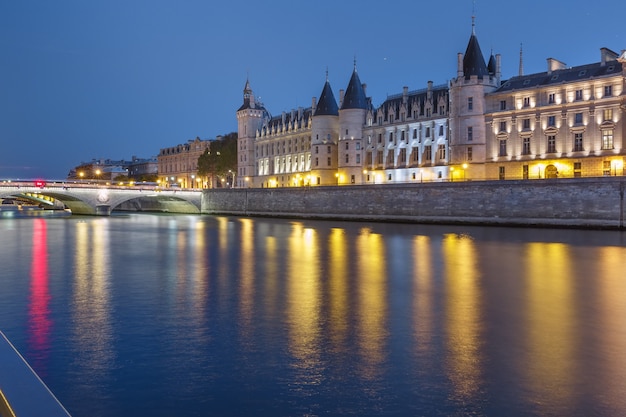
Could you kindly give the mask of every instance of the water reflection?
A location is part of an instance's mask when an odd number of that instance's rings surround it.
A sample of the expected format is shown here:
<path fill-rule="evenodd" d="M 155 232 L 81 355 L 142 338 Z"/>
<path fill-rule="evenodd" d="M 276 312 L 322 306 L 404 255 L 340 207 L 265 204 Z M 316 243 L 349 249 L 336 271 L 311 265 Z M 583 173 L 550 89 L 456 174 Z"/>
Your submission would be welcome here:
<path fill-rule="evenodd" d="M 433 343 L 433 338 L 435 330 L 435 313 L 433 303 L 434 292 L 433 283 L 433 277 L 434 273 L 433 269 L 431 245 L 431 239 L 427 236 L 420 235 L 414 237 L 413 242 L 412 265 L 413 263 L 413 287 L 412 291 L 413 297 L 413 318 L 415 345 L 418 356 L 421 360 L 428 360 L 434 348 Z"/>
<path fill-rule="evenodd" d="M 527 304 L 523 310 L 527 313 L 524 339 L 527 345 L 525 350 L 524 371 L 526 375 L 524 379 L 531 396 L 540 404 L 545 397 L 549 395 L 553 407 L 563 413 L 572 402 L 574 366 L 575 348 L 578 344 L 574 337 L 576 320 L 573 296 L 571 263 L 572 259 L 568 246 L 560 243 L 529 243 L 526 248 L 526 260 Z"/>
<path fill-rule="evenodd" d="M 287 286 L 287 318 L 289 325 L 289 349 L 292 355 L 296 360 L 292 365 L 301 372 L 298 372 L 298 384 L 319 384 L 320 348 L 320 304 L 319 245 L 317 233 L 314 229 L 305 227 L 298 222 L 292 224 L 291 234 L 288 238 L 288 246 L 287 263 L 288 267 Z"/>
<path fill-rule="evenodd" d="M 473 239 L 467 235 L 447 234 L 443 240 L 443 257 L 446 291 L 446 319 L 447 353 L 448 357 L 446 361 L 448 375 L 453 386 L 455 399 L 461 403 L 471 403 L 476 399 L 483 385 L 482 369 L 483 365 L 482 350 L 482 319 L 481 315 L 482 301 L 479 286 L 480 272 L 477 266 L 477 253 Z"/>
<path fill-rule="evenodd" d="M 72 330 L 76 356 L 75 361 L 82 369 L 77 372 L 84 372 L 94 381 L 111 371 L 114 358 L 113 339 L 113 330 L 111 322 L 110 287 L 110 261 L 109 219 L 101 218 L 94 221 L 76 223 L 76 236 L 74 254 L 74 287 L 72 305 Z"/>
<path fill-rule="evenodd" d="M 349 303 L 348 296 L 348 244 L 345 230 L 338 228 L 331 228 L 330 235 L 328 241 L 329 285 L 328 293 L 330 336 L 331 342 L 338 352 L 346 350 L 345 344 L 348 332 L 348 307 Z"/>
<path fill-rule="evenodd" d="M 387 254 L 383 238 L 380 234 L 371 232 L 370 228 L 362 228 L 356 239 L 356 249 L 358 256 L 357 285 L 358 301 L 358 341 L 361 360 L 359 369 L 363 378 L 374 379 L 378 377 L 382 371 L 381 366 L 385 359 L 385 343 L 387 339 L 387 289 L 386 266 Z"/>
<path fill-rule="evenodd" d="M 33 364 L 44 377 L 47 366 L 46 365 L 49 356 L 50 340 L 50 335 L 52 327 L 49 304 L 50 299 L 49 286 L 47 234 L 46 223 L 44 219 L 34 219 L 32 237 L 31 283 L 30 288 L 29 319 L 29 350 L 33 352 L 35 360 Z"/>

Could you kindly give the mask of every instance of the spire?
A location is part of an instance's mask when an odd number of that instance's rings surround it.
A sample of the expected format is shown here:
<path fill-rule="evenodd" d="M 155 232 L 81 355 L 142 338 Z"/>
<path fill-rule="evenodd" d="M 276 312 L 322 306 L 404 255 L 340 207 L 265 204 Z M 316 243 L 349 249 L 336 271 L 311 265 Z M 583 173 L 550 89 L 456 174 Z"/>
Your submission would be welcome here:
<path fill-rule="evenodd" d="M 480 79 L 489 74 L 488 70 L 486 65 L 476 36 L 474 32 L 474 16 L 472 19 L 472 32 L 463 60 L 463 74 L 467 80 L 471 76 L 476 76 Z"/>
<path fill-rule="evenodd" d="M 495 75 L 496 71 L 496 65 L 497 67 L 496 60 L 496 59 L 493 54 L 493 50 L 491 50 L 491 52 L 489 60 L 487 65 L 487 69 L 490 75 Z"/>
<path fill-rule="evenodd" d="M 338 116 L 338 106 L 328 79 L 328 68 L 326 71 L 326 80 L 318 103 L 315 110 L 314 116 L 329 115 Z"/>
<path fill-rule="evenodd" d="M 472 15 L 472 35 L 475 35 L 475 0 L 473 0 Z"/>
<path fill-rule="evenodd" d="M 255 108 L 256 106 L 253 92 L 250 86 L 249 78 L 247 76 L 245 85 L 243 91 L 243 103 L 241 107 L 237 110 L 241 110 L 251 108 Z"/>
<path fill-rule="evenodd" d="M 523 56 L 522 43 L 520 43 L 520 51 L 519 68 L 519 76 L 523 76 Z"/>
<path fill-rule="evenodd" d="M 357 73 L 356 62 L 356 57 L 354 63 L 354 67 L 353 72 L 344 96 L 341 106 L 341 110 L 348 109 L 367 109 L 367 100 L 363 86 L 361 82 Z"/>

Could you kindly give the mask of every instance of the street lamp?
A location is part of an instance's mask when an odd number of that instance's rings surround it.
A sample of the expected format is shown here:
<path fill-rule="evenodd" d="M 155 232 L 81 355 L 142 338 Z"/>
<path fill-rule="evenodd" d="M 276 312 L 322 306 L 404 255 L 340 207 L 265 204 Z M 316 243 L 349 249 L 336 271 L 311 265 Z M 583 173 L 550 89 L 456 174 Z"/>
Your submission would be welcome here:
<path fill-rule="evenodd" d="M 195 176 L 193 173 L 191 176 L 191 188 L 194 188 L 195 186 L 195 181 L 194 183 L 195 177 Z"/>
<path fill-rule="evenodd" d="M 463 169 L 463 178 L 464 182 L 466 178 L 466 169 L 468 168 L 468 164 L 467 163 L 463 163 L 462 167 Z"/>
<path fill-rule="evenodd" d="M 454 167 L 450 167 L 450 179 L 451 183 L 453 181 L 454 173 Z"/>

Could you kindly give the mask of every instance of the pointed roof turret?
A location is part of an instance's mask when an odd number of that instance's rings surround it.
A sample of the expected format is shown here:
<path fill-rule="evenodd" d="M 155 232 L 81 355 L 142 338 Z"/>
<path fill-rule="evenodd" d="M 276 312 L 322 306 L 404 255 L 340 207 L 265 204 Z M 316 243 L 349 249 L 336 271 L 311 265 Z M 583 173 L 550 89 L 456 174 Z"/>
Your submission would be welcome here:
<path fill-rule="evenodd" d="M 463 60 L 463 74 L 467 80 L 471 76 L 476 76 L 481 79 L 489 73 L 482 54 L 475 32 L 474 18 L 472 15 L 472 32 Z"/>
<path fill-rule="evenodd" d="M 239 107 L 238 111 L 250 108 L 254 108 L 256 107 L 253 92 L 250 86 L 249 80 L 247 77 L 243 92 L 244 102 L 240 108 Z"/>
<path fill-rule="evenodd" d="M 496 60 L 492 50 L 491 53 L 487 66 L 488 73 L 491 75 L 494 75 L 496 71 Z"/>
<path fill-rule="evenodd" d="M 356 66 L 356 60 L 355 60 L 353 72 L 344 96 L 341 106 L 341 110 L 348 109 L 367 109 L 367 100 L 363 86 L 361 82 L 357 73 Z"/>
<path fill-rule="evenodd" d="M 338 106 L 328 79 L 328 71 L 326 77 L 326 81 L 321 94 L 314 113 L 315 116 L 322 115 L 329 115 L 338 116 Z"/>

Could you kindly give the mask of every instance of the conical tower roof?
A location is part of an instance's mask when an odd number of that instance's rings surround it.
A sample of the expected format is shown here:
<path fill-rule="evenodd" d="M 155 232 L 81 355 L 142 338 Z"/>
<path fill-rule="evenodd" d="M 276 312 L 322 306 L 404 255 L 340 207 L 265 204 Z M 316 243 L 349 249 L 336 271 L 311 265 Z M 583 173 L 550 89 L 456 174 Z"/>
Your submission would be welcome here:
<path fill-rule="evenodd" d="M 496 70 L 496 60 L 493 54 L 494 53 L 491 53 L 488 64 L 487 65 L 487 69 L 490 75 L 491 74 L 495 74 Z"/>
<path fill-rule="evenodd" d="M 338 116 L 338 106 L 329 82 L 327 78 L 321 94 L 321 95 L 316 107 L 314 116 L 323 115 L 331 115 Z"/>
<path fill-rule="evenodd" d="M 476 36 L 473 29 L 463 60 L 463 72 L 466 79 L 469 79 L 470 76 L 476 76 L 480 79 L 489 74 L 487 67 Z"/>
<path fill-rule="evenodd" d="M 353 72 L 344 96 L 341 106 L 341 110 L 350 109 L 367 109 L 367 99 L 362 85 L 356 70 L 356 64 L 355 64 Z"/>

